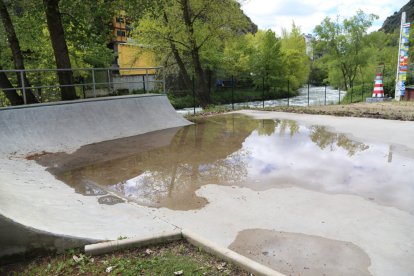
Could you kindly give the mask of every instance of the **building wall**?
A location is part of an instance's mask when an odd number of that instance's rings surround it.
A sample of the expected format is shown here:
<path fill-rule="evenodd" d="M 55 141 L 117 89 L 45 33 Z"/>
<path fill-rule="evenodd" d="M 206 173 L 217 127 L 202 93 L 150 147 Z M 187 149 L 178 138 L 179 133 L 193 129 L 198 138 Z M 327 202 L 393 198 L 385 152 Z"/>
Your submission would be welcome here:
<path fill-rule="evenodd" d="M 155 56 L 153 53 L 140 46 L 127 44 L 118 44 L 118 64 L 119 68 L 141 68 L 156 67 Z M 156 70 L 152 69 L 148 70 L 121 70 L 119 75 L 144 75 L 148 74 L 151 75 L 156 74 Z"/>
<path fill-rule="evenodd" d="M 113 76 L 112 80 L 113 84 L 113 88 L 115 91 L 122 90 L 127 90 L 131 93 L 138 90 L 144 90 L 144 78 L 145 80 L 145 90 L 148 91 L 152 91 L 157 89 L 157 85 L 152 81 L 156 80 L 154 75 L 148 75 L 148 79 L 145 75 L 124 75 L 122 76 Z"/>

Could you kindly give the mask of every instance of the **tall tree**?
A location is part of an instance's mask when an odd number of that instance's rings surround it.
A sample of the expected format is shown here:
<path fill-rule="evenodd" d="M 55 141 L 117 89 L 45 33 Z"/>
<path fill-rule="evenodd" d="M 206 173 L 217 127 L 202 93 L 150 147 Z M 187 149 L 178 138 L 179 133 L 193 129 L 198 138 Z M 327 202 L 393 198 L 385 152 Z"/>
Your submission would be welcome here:
<path fill-rule="evenodd" d="M 262 86 L 262 82 L 264 82 L 264 88 L 267 90 L 281 83 L 281 81 L 285 79 L 285 69 L 283 56 L 281 52 L 281 45 L 280 40 L 273 31 L 269 29 L 266 31 L 259 31 L 253 36 L 248 35 L 251 46 L 253 49 L 251 57 L 250 57 L 252 73 L 255 74 L 254 80 L 257 86 Z"/>
<path fill-rule="evenodd" d="M 140 20 L 138 26 L 135 31 L 135 36 L 137 40 L 152 46 L 152 49 L 162 56 L 167 53 L 173 56 L 179 68 L 185 84 L 190 88 L 191 82 L 190 72 L 194 71 L 197 81 L 197 88 L 196 93 L 201 105 L 206 107 L 210 102 L 210 96 L 205 71 L 210 68 L 211 60 L 215 58 L 212 54 L 222 51 L 224 47 L 224 42 L 227 38 L 238 34 L 239 30 L 249 23 L 243 14 L 237 1 L 233 0 L 223 0 L 219 1 L 203 0 L 179 0 L 175 1 L 167 0 L 159 0 L 153 9 L 147 12 L 144 17 Z"/>
<path fill-rule="evenodd" d="M 68 48 L 66 42 L 59 5 L 60 0 L 43 0 L 45 6 L 45 10 L 48 28 L 54 53 L 57 69 L 71 69 L 71 65 Z M 77 98 L 76 93 L 75 87 L 71 85 L 73 85 L 73 72 L 70 70 L 59 70 L 58 73 L 59 82 L 61 86 L 62 100 L 71 100 Z"/>
<path fill-rule="evenodd" d="M 4 72 L 0 72 L 0 88 L 3 89 L 5 95 L 8 100 L 10 101 L 11 105 L 19 105 L 23 104 L 23 100 L 21 96 L 19 95 L 7 76 Z M 0 64 L 0 70 L 4 70 L 3 69 Z"/>
<path fill-rule="evenodd" d="M 338 80 L 331 80 L 336 75 L 341 75 L 345 89 L 351 87 L 361 67 L 366 66 L 368 62 L 370 54 L 369 47 L 369 40 L 367 40 L 367 31 L 372 26 L 373 20 L 379 17 L 372 14 L 368 15 L 359 10 L 356 15 L 348 19 L 344 19 L 343 22 L 333 21 L 329 18 L 325 18 L 321 24 L 315 27 L 315 32 L 317 43 L 317 47 L 320 52 L 325 53 L 324 58 L 329 65 L 329 77 L 332 83 L 338 83 Z"/>
<path fill-rule="evenodd" d="M 292 23 L 292 28 L 290 32 L 285 29 L 282 30 L 281 47 L 281 51 L 284 57 L 284 63 L 289 74 L 290 83 L 291 87 L 295 90 L 303 85 L 308 79 L 309 74 L 310 70 L 310 59 L 306 52 L 306 45 L 305 40 L 301 32 L 299 27 Z"/>
<path fill-rule="evenodd" d="M 14 63 L 14 68 L 17 70 L 25 70 L 24 59 L 21 51 L 20 44 L 15 31 L 12 21 L 4 0 L 0 0 L 0 14 L 10 48 L 11 50 Z M 17 73 L 17 78 L 19 85 L 22 89 L 23 94 L 23 87 L 30 87 L 30 84 L 24 71 L 21 73 Z M 15 90 L 7 90 L 6 96 L 12 104 L 20 104 L 19 96 Z M 30 88 L 25 89 L 26 99 L 27 103 L 37 103 L 38 101 Z M 1 81 L 2 87 L 10 89 L 13 87 L 10 87 L 11 83 L 6 74 L 2 73 L 1 77 Z"/>

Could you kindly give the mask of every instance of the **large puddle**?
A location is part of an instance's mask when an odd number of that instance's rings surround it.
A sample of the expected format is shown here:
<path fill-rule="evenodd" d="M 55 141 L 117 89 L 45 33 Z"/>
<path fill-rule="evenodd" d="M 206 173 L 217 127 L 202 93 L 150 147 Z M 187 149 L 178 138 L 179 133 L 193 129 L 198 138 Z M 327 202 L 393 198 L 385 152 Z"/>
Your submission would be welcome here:
<path fill-rule="evenodd" d="M 293 121 L 279 120 L 257 120 L 241 115 L 234 114 L 214 117 L 201 120 L 194 125 L 84 146 L 72 154 L 59 153 L 40 156 L 36 160 L 59 179 L 71 186 L 79 193 L 91 196 L 97 196 L 101 204 L 117 204 L 129 199 L 142 205 L 154 207 L 165 207 L 176 210 L 198 209 L 208 204 L 207 200 L 196 195 L 196 190 L 203 185 L 212 184 L 246 187 L 255 190 L 265 190 L 273 188 L 285 188 L 293 186 L 326 193 L 357 195 L 376 203 L 394 207 L 414 213 L 414 180 L 414 159 L 408 155 L 403 156 L 393 151 L 393 145 L 356 142 L 343 134 L 331 132 L 324 126 L 303 126 Z"/>

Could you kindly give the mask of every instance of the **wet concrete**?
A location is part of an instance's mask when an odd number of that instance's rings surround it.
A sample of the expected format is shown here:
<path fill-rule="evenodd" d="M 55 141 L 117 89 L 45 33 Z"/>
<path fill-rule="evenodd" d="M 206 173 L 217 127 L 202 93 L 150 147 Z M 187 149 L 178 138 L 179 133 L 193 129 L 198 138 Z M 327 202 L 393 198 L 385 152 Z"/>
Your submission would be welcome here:
<path fill-rule="evenodd" d="M 279 231 L 260 229 L 247 229 L 240 232 L 234 241 L 230 244 L 229 248 L 241 254 L 270 267 L 286 275 L 338 275 L 361 276 L 371 275 L 368 268 L 371 264 L 369 256 L 360 248 L 353 243 L 329 239 L 317 236 Z"/>
<path fill-rule="evenodd" d="M 139 151 L 139 145 L 126 147 L 125 153 L 112 156 L 111 151 L 119 148 L 109 140 L 106 147 L 112 150 L 100 156 L 98 143 L 78 164 L 70 161 L 77 153 L 66 154 L 66 159 L 45 165 L 13 155 L 0 158 L 0 212 L 26 228 L 36 229 L 60 237 L 78 237 L 86 239 L 116 239 L 120 236 L 132 237 L 160 234 L 179 228 L 189 229 L 226 248 L 234 242 L 238 234 L 247 229 L 271 229 L 288 233 L 300 233 L 333 241 L 352 243 L 368 255 L 371 263 L 368 269 L 374 275 L 413 275 L 414 243 L 414 220 L 412 210 L 413 189 L 410 183 L 413 152 L 414 123 L 410 122 L 264 112 L 245 111 L 261 120 L 240 120 L 236 117 L 215 117 L 199 124 L 196 129 L 186 128 L 180 129 L 158 147 L 150 147 L 145 151 Z M 55 174 L 77 175 L 82 183 L 77 191 L 51 174 L 53 169 Z M 148 197 L 137 194 L 140 200 L 162 207 L 157 201 L 171 200 L 169 208 L 151 208 L 133 202 L 135 191 L 148 193 Z M 123 200 L 124 202 L 107 206 L 108 196 Z M 107 162 L 117 169 L 111 172 L 104 166 L 99 169 L 99 165 Z M 138 177 L 146 180 L 138 185 L 127 181 Z M 173 175 L 175 177 L 170 198 L 167 191 Z M 100 162 L 89 157 L 94 154 L 104 160 Z M 187 206 L 188 198 L 194 198 L 194 205 Z M 109 189 L 118 183 L 119 192 Z M 264 251 L 257 247 L 259 255 L 270 250 Z M 174 149 L 178 154 L 169 155 Z M 150 179 L 163 180 L 154 183 Z M 130 200 L 124 195 L 132 195 Z M 202 198 L 205 203 L 197 203 Z"/>
<path fill-rule="evenodd" d="M 76 192 L 86 195 L 102 195 L 108 192 L 143 205 L 153 207 L 165 207 L 175 210 L 189 210 L 203 208 L 209 201 L 196 195 L 195 191 L 205 184 L 234 185 L 259 191 L 275 188 L 298 187 L 331 194 L 354 194 L 376 203 L 395 207 L 414 213 L 412 181 L 414 173 L 410 168 L 414 166 L 414 158 L 393 152 L 393 146 L 379 143 L 364 143 L 350 139 L 347 135 L 330 131 L 324 126 L 305 126 L 291 120 L 255 120 L 245 116 L 233 114 L 200 120 L 197 124 L 179 129 L 165 130 L 129 138 L 88 145 L 71 154 L 62 153 L 39 156 L 36 160 L 62 181 L 74 188 Z"/>

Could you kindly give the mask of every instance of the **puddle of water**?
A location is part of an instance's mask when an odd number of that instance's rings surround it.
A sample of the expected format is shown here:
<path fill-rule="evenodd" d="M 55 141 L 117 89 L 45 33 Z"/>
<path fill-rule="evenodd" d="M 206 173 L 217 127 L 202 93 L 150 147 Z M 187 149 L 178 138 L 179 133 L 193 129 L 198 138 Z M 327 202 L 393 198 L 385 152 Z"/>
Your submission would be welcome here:
<path fill-rule="evenodd" d="M 275 120 L 255 120 L 245 116 L 234 114 L 203 119 L 196 124 L 178 129 L 172 129 L 85 146 L 71 154 L 61 153 L 39 156 L 36 160 L 62 181 L 75 188 L 76 192 L 88 195 L 102 195 L 107 191 L 146 206 L 165 207 L 176 210 L 199 209 L 208 203 L 206 199 L 196 196 L 195 191 L 205 184 L 234 185 L 259 190 L 294 186 L 326 193 L 358 195 L 377 203 L 396 207 L 414 213 L 414 184 L 413 157 L 399 155 L 390 145 L 361 143 L 349 139 L 346 135 L 331 132 L 321 126 L 308 127 L 299 125 L 295 121 Z"/>
<path fill-rule="evenodd" d="M 368 269 L 371 263 L 369 256 L 360 248 L 352 243 L 328 239 L 321 237 L 296 233 L 284 232 L 260 229 L 248 229 L 240 232 L 229 248 L 236 252 L 270 267 L 286 275 L 348 275 L 352 276 L 363 275 L 371 275 Z"/>

